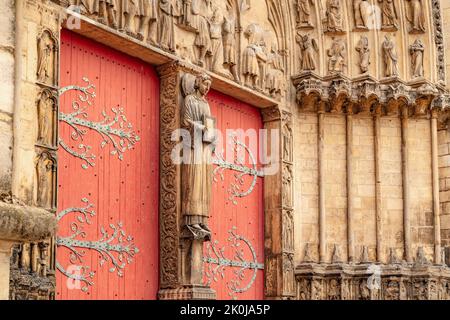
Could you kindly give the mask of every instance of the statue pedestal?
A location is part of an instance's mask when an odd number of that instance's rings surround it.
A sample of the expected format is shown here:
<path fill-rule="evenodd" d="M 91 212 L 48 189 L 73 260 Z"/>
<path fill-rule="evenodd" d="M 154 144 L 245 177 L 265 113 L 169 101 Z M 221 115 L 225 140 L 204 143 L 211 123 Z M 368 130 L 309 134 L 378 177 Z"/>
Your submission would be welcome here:
<path fill-rule="evenodd" d="M 197 286 L 193 285 L 191 286 L 184 286 L 179 288 L 173 289 L 166 289 L 160 290 L 158 296 L 160 300 L 216 300 L 216 292 L 210 288 L 205 286 Z"/>

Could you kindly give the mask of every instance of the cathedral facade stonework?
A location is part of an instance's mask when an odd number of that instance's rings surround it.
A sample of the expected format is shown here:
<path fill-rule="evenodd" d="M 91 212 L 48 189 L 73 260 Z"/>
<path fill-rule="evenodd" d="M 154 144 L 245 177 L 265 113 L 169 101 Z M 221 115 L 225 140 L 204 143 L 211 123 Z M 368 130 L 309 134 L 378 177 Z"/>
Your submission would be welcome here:
<path fill-rule="evenodd" d="M 178 143 L 172 139 L 173 131 L 184 127 L 191 131 L 197 129 L 196 122 L 209 120 L 214 125 L 207 99 L 210 89 L 257 108 L 261 126 L 269 131 L 278 131 L 279 152 L 269 151 L 280 170 L 264 175 L 264 187 L 262 192 L 264 256 L 259 267 L 264 273 L 263 296 L 268 299 L 307 300 L 450 300 L 450 35 L 450 0 L 51 0 L 3 0 L 0 10 L 0 58 L 2 91 L 0 100 L 0 299 L 57 299 L 55 278 L 61 269 L 57 262 L 59 209 L 58 198 L 62 180 L 58 175 L 58 150 L 64 147 L 59 133 L 61 83 L 61 32 L 68 30 L 154 67 L 159 77 L 159 205 L 159 270 L 158 299 L 216 299 L 216 293 L 202 281 L 204 268 L 206 247 L 215 231 L 208 220 L 212 189 L 208 182 L 213 174 L 213 166 L 187 166 L 174 163 L 170 156 Z M 83 102 L 89 93 L 87 86 L 80 97 Z M 92 160 L 83 153 L 81 157 L 90 165 Z"/>

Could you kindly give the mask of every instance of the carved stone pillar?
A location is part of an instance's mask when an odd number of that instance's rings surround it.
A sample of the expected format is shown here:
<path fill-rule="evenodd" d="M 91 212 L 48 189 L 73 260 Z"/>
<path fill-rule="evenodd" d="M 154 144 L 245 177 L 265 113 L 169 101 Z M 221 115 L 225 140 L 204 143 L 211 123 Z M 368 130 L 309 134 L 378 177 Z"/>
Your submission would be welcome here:
<path fill-rule="evenodd" d="M 12 242 L 4 241 L 0 240 L 0 300 L 8 300 L 9 296 L 9 291 L 10 269 L 10 262 L 11 252 L 13 244 Z"/>
<path fill-rule="evenodd" d="M 266 170 L 264 189 L 265 215 L 265 243 L 266 269 L 265 296 L 269 299 L 292 299 L 295 295 L 294 264 L 293 260 L 294 250 L 293 194 L 293 149 L 292 116 L 289 112 L 280 111 L 278 106 L 262 110 L 263 119 L 268 138 L 266 146 L 270 146 L 269 156 L 272 160 L 270 169 Z M 278 144 L 280 148 L 271 149 Z M 273 139 L 278 139 L 278 143 L 274 143 Z M 279 131 L 279 135 L 273 133 Z M 278 170 L 274 170 L 277 166 Z"/>
<path fill-rule="evenodd" d="M 161 165 L 160 178 L 160 284 L 159 299 L 164 300 L 215 300 L 215 292 L 208 287 L 202 285 L 203 240 L 188 238 L 183 231 L 181 183 L 181 165 L 175 164 L 172 160 L 172 153 L 179 141 L 172 140 L 172 135 L 176 130 L 181 128 L 181 113 L 183 102 L 181 81 L 184 74 L 189 73 L 195 75 L 200 72 L 186 66 L 181 62 L 176 61 L 160 66 L 158 70 L 160 77 L 160 161 Z"/>
<path fill-rule="evenodd" d="M 409 136 L 408 132 L 409 126 L 409 110 L 407 105 L 404 105 L 401 110 L 401 120 L 402 142 L 402 154 L 403 198 L 403 217 L 404 239 L 404 257 L 408 263 L 414 262 L 413 261 L 411 249 L 411 226 L 410 207 L 409 209 L 410 201 L 409 178 L 409 141 L 408 143 Z"/>

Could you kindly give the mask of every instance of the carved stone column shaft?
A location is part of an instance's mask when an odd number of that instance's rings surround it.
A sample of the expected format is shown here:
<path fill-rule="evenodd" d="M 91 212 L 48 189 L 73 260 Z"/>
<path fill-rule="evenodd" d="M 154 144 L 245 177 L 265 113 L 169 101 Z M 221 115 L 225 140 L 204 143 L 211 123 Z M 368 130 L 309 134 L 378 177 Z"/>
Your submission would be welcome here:
<path fill-rule="evenodd" d="M 318 118 L 318 162 L 319 168 L 318 172 L 319 196 L 319 255 L 321 263 L 326 263 L 327 257 L 326 228 L 326 220 L 325 197 L 325 160 L 324 151 L 325 135 L 324 130 L 325 114 L 323 111 L 319 111 Z"/>
<path fill-rule="evenodd" d="M 433 200 L 434 222 L 434 244 L 435 248 L 434 261 L 437 265 L 442 263 L 441 244 L 441 234 L 440 211 L 440 200 L 439 193 L 440 195 L 439 184 L 439 175 L 438 152 L 438 129 L 437 116 L 433 111 L 431 119 L 431 131 L 432 153 L 432 178 Z"/>
<path fill-rule="evenodd" d="M 404 257 L 407 262 L 413 262 L 413 259 L 411 251 L 411 231 L 410 202 L 409 177 L 409 133 L 409 122 L 408 107 L 404 105 L 402 112 L 401 120 L 402 142 L 402 173 L 403 195 L 403 215 L 404 249 Z"/>

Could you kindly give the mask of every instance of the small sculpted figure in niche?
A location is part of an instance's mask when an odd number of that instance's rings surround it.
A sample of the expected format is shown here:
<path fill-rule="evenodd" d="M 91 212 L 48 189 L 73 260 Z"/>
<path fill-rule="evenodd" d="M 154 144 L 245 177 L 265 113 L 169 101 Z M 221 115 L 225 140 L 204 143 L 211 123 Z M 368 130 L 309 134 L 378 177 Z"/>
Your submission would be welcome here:
<path fill-rule="evenodd" d="M 266 77 L 266 90 L 273 96 L 281 96 L 284 90 L 284 69 L 282 56 L 278 53 L 278 46 L 276 42 L 272 42 L 271 51 L 268 55 L 268 59 L 267 63 L 268 69 Z"/>
<path fill-rule="evenodd" d="M 370 61 L 370 54 L 369 41 L 367 37 L 362 35 L 356 47 L 356 50 L 359 54 L 359 61 L 358 66 L 360 67 L 361 73 L 366 73 L 369 71 Z"/>
<path fill-rule="evenodd" d="M 182 167 L 182 183 L 183 187 L 182 196 L 182 209 L 185 225 L 195 238 L 202 237 L 207 239 L 211 237 L 211 232 L 208 226 L 209 213 L 213 178 L 213 173 L 212 154 L 215 142 L 213 138 L 208 138 L 215 133 L 211 114 L 210 107 L 206 98 L 211 86 L 211 79 L 207 74 L 203 74 L 196 77 L 193 92 L 188 93 L 185 99 L 182 121 L 182 125 L 190 134 L 189 155 L 183 154 L 184 160 Z"/>
<path fill-rule="evenodd" d="M 92 5 L 85 0 L 83 0 L 85 7 L 91 8 L 93 15 L 97 17 L 99 22 L 110 26 L 115 29 L 119 28 L 118 27 L 117 11 L 119 10 L 119 4 L 117 0 L 93 0 Z"/>
<path fill-rule="evenodd" d="M 245 32 L 245 36 L 248 40 L 248 44 L 246 48 L 243 53 L 242 66 L 242 70 L 244 77 L 245 85 L 246 85 L 255 89 L 258 89 L 258 84 L 260 75 L 259 60 L 267 60 L 267 59 L 260 45 L 262 41 L 261 31 L 259 26 L 255 24 L 250 24 L 247 28 Z"/>
<path fill-rule="evenodd" d="M 371 21 L 370 20 L 373 15 L 373 10 L 371 5 L 368 0 L 353 0 L 354 11 L 355 25 L 357 29 L 368 29 L 370 25 Z"/>
<path fill-rule="evenodd" d="M 424 76 L 424 55 L 425 47 L 423 43 L 420 39 L 417 39 L 410 47 L 411 62 L 412 68 L 412 74 L 413 78 L 422 77 Z"/>
<path fill-rule="evenodd" d="M 383 58 L 385 66 L 385 77 L 390 77 L 397 76 L 399 75 L 398 64 L 398 55 L 396 51 L 395 44 L 388 36 L 385 36 L 385 39 L 382 45 L 383 54 Z"/>
<path fill-rule="evenodd" d="M 327 0 L 326 7 L 326 30 L 329 32 L 342 32 L 343 30 L 343 18 L 341 1 L 339 0 Z"/>
<path fill-rule="evenodd" d="M 55 102 L 50 92 L 45 90 L 41 95 L 38 105 L 38 117 L 39 121 L 38 126 L 39 130 L 38 139 L 39 143 L 48 146 L 53 146 L 53 140 L 52 142 L 53 132 L 53 117 L 55 105 Z"/>
<path fill-rule="evenodd" d="M 52 64 L 54 61 L 54 54 L 55 44 L 49 32 L 44 32 L 38 42 L 38 72 L 37 70 L 38 81 L 45 83 L 49 82 L 53 82 L 53 71 Z"/>
<path fill-rule="evenodd" d="M 266 39 L 262 36 L 260 41 L 260 45 L 256 47 L 257 56 L 259 71 L 259 81 L 260 79 L 259 88 L 260 90 L 264 90 L 266 85 L 265 83 L 266 81 L 267 72 L 268 52 L 267 48 Z"/>
<path fill-rule="evenodd" d="M 339 73 L 344 72 L 346 65 L 347 67 L 346 60 L 346 45 L 345 41 L 341 39 L 336 39 L 338 40 L 334 40 L 330 49 L 328 49 L 327 54 L 329 58 L 328 65 L 328 70 L 330 74 Z"/>
<path fill-rule="evenodd" d="M 316 65 L 315 58 L 319 50 L 316 40 L 311 37 L 311 36 L 307 34 L 303 36 L 298 32 L 296 39 L 300 46 L 301 52 L 300 56 L 301 60 L 300 65 L 301 71 L 312 71 L 316 70 Z"/>
<path fill-rule="evenodd" d="M 381 6 L 382 20 L 382 29 L 391 30 L 397 30 L 398 28 L 398 16 L 397 11 L 394 0 L 378 0 Z"/>
<path fill-rule="evenodd" d="M 211 2 L 207 0 L 193 0 L 193 12 L 195 16 L 197 33 L 194 43 L 198 50 L 198 59 L 197 64 L 204 68 L 205 64 L 206 55 L 211 53 L 211 43 L 209 25 L 209 14 L 210 10 Z"/>
<path fill-rule="evenodd" d="M 412 33 L 423 33 L 426 31 L 425 24 L 425 12 L 424 7 L 423 0 L 407 0 L 407 1 L 409 5 L 406 9 L 406 15 L 407 19 L 410 23 L 411 26 L 410 31 Z"/>
<path fill-rule="evenodd" d="M 193 25 L 192 4 L 192 0 L 183 0 L 182 9 L 183 14 L 181 16 L 180 21 L 181 19 L 180 23 L 188 27 L 192 27 Z"/>
<path fill-rule="evenodd" d="M 224 66 L 228 67 L 233 77 L 236 82 L 240 83 L 240 78 L 238 73 L 237 62 L 236 37 L 236 31 L 237 27 L 236 22 L 236 17 L 233 8 L 227 3 L 227 14 L 224 18 L 223 31 L 224 59 Z"/>
<path fill-rule="evenodd" d="M 147 42 L 152 45 L 156 45 L 157 42 L 156 37 L 157 31 L 158 9 L 158 4 L 157 0 L 139 0 L 138 14 L 140 24 L 139 25 L 138 35 L 138 39 L 142 40 L 147 39 Z"/>
<path fill-rule="evenodd" d="M 315 4 L 313 0 L 297 0 L 297 26 L 300 28 L 313 28 L 313 26 L 311 20 L 311 12 L 312 14 L 311 6 Z"/>
<path fill-rule="evenodd" d="M 223 73 L 223 45 L 222 32 L 223 18 L 220 13 L 219 8 L 214 8 L 213 15 L 210 21 L 210 26 L 211 48 L 211 67 L 210 69 L 214 72 L 219 73 Z"/>
<path fill-rule="evenodd" d="M 43 152 L 39 157 L 37 163 L 36 168 L 38 187 L 38 204 L 43 208 L 49 209 L 53 207 L 52 200 L 52 182 L 54 163 L 53 161 L 47 152 Z"/>
<path fill-rule="evenodd" d="M 175 50 L 175 40 L 173 20 L 173 16 L 176 16 L 176 9 L 173 4 L 172 0 L 159 0 L 160 15 L 159 20 L 159 44 L 163 50 L 174 52 Z"/>
<path fill-rule="evenodd" d="M 124 22 L 123 31 L 130 35 L 133 35 L 134 33 L 132 29 L 132 25 L 134 25 L 134 20 L 137 15 L 138 15 L 139 5 L 139 0 L 123 0 L 122 5 L 122 14 L 123 12 Z"/>

